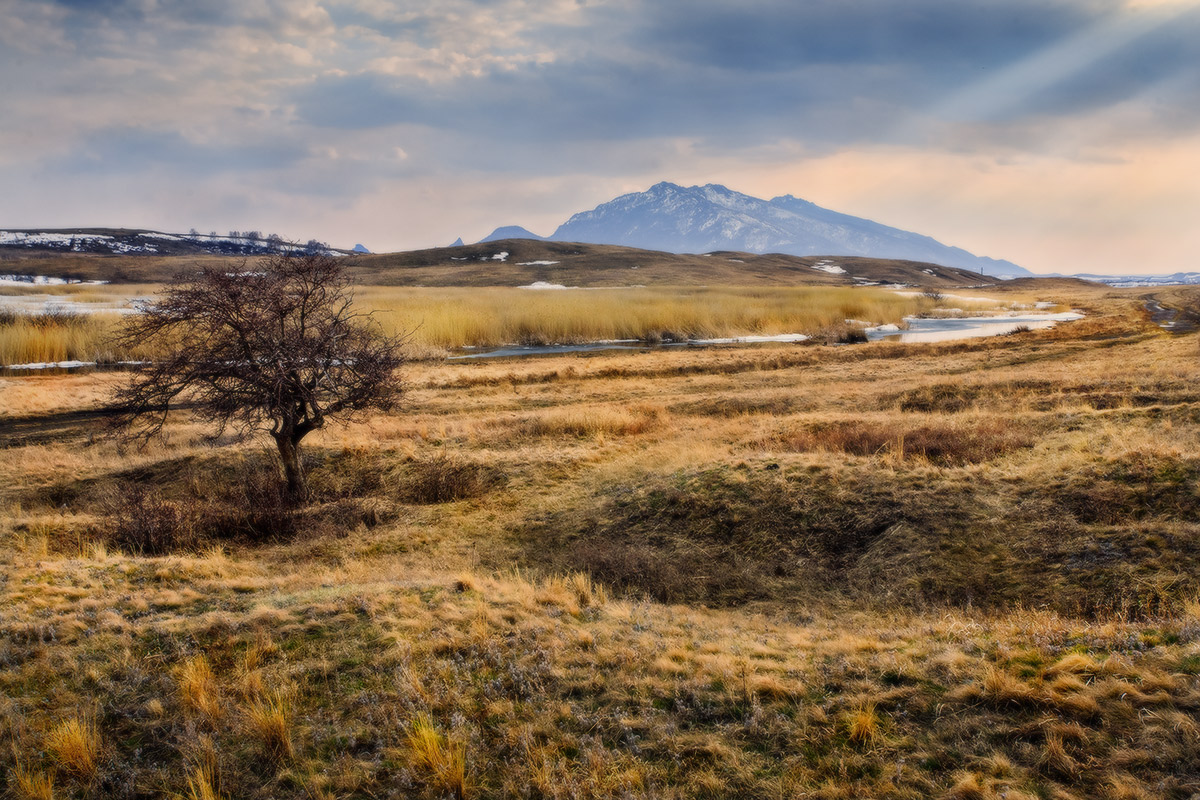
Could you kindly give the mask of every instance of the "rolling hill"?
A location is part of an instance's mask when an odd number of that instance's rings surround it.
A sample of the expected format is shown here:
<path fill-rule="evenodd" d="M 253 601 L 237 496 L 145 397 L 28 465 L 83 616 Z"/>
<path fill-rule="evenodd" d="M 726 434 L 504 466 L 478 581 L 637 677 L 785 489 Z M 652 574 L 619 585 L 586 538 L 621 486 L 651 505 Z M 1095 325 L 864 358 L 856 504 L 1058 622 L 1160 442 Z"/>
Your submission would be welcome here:
<path fill-rule="evenodd" d="M 917 261 L 827 255 L 809 256 L 721 251 L 699 254 L 682 254 L 623 246 L 515 238 L 473 244 L 384 254 L 329 250 L 343 258 L 353 276 L 362 283 L 407 286 L 523 286 L 536 282 L 585 287 L 647 285 L 840 285 L 901 284 L 937 288 L 991 285 L 1003 282 L 965 270 Z M 253 259 L 270 251 L 258 243 L 219 237 L 191 237 L 150 231 L 94 228 L 69 231 L 28 231 L 18 241 L 0 239 L 0 274 L 43 275 L 75 279 L 123 282 L 158 282 L 199 265 Z"/>
<path fill-rule="evenodd" d="M 376 283 L 437 286 L 522 286 L 538 281 L 569 286 L 687 285 L 867 285 L 873 283 L 900 283 L 932 287 L 990 286 L 998 281 L 964 270 L 927 263 L 857 257 L 784 255 L 723 251 L 701 254 L 680 254 L 620 246 L 523 239 L 506 239 L 465 246 L 356 257 L 351 262 L 360 279 Z"/>

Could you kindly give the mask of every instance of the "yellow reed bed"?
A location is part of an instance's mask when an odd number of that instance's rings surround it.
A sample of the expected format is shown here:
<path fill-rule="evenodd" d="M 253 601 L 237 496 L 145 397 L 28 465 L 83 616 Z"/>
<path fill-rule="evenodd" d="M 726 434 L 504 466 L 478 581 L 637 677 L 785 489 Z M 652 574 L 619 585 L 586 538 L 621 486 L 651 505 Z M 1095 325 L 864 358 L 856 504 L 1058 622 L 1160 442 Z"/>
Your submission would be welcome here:
<path fill-rule="evenodd" d="M 512 288 L 473 289 L 362 287 L 355 297 L 391 332 L 411 331 L 412 344 L 432 347 L 491 346 L 515 343 L 527 344 L 570 343 L 617 339 L 702 338 L 815 332 L 851 319 L 877 323 L 899 322 L 904 316 L 933 308 L 934 301 L 925 297 L 906 297 L 882 290 L 830 287 L 776 288 L 662 288 L 535 290 Z"/>
<path fill-rule="evenodd" d="M 411 288 L 367 286 L 356 289 L 356 301 L 363 310 L 371 312 L 388 333 L 407 333 L 415 353 L 467 346 L 569 343 L 622 339 L 650 340 L 817 333 L 853 320 L 878 324 L 899 322 L 904 316 L 934 309 L 935 299 L 923 296 L 902 296 L 888 290 L 842 287 L 734 288 L 661 288 L 530 290 L 515 288 Z M 0 310 L 0 366 L 70 360 L 108 362 L 152 358 L 154 354 L 144 349 L 126 350 L 114 347 L 111 337 L 120 330 L 120 315 L 111 313 L 29 315 Z"/>

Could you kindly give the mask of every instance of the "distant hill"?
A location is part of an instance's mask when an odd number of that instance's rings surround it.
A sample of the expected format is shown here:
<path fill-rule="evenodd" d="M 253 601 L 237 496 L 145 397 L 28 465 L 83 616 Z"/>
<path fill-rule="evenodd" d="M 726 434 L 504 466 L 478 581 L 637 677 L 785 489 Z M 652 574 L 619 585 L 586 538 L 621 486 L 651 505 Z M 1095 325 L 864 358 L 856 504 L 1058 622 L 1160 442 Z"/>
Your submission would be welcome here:
<path fill-rule="evenodd" d="M 1028 276 L 1033 274 L 1011 262 L 976 256 L 963 249 L 945 245 L 932 238 L 829 210 L 790 195 L 765 200 L 742 194 L 719 185 L 685 187 L 662 181 L 644 192 L 625 194 L 592 210 L 575 214 L 550 236 L 549 240 L 619 245 L 678 253 L 702 253 L 726 250 L 761 254 L 780 253 L 801 256 L 826 254 L 919 261 L 961 268 L 992 277 Z M 515 226 L 498 230 L 483 241 L 505 238 L 541 238 Z"/>
<path fill-rule="evenodd" d="M 1195 285 L 1200 284 L 1200 273 L 1194 272 L 1178 272 L 1170 274 L 1161 274 L 1155 275 L 1149 274 L 1119 276 L 1081 273 L 1074 276 L 1078 278 L 1119 288 L 1130 287 L 1156 287 L 1178 285 Z"/>
<path fill-rule="evenodd" d="M 723 251 L 700 254 L 683 254 L 621 246 L 552 241 L 527 237 L 406 252 L 375 254 L 337 250 L 353 277 L 364 284 L 411 286 L 525 286 L 538 282 L 579 287 L 682 286 L 904 285 L 937 290 L 1012 284 L 965 270 L 919 261 L 831 255 L 802 256 Z M 68 231 L 0 232 L 0 274 L 37 275 L 75 279 L 157 283 L 203 264 L 227 264 L 232 259 L 253 259 L 266 251 L 261 241 L 217 237 L 196 237 L 117 229 L 79 229 Z"/>
<path fill-rule="evenodd" d="M 681 254 L 628 247 L 519 238 L 454 247 L 355 257 L 349 261 L 361 281 L 386 284 L 432 286 L 523 286 L 539 281 L 551 284 L 588 287 L 647 285 L 695 286 L 700 285 L 844 285 L 903 284 L 920 287 L 943 288 L 996 285 L 998 279 L 981 278 L 977 273 L 930 263 L 858 257 L 785 255 L 721 251 L 704 254 Z"/>
<path fill-rule="evenodd" d="M 511 239 L 529 239 L 543 241 L 547 238 L 533 233 L 520 226 L 503 226 L 498 228 L 486 237 L 481 239 L 479 243 L 486 243 L 496 241 Z"/>

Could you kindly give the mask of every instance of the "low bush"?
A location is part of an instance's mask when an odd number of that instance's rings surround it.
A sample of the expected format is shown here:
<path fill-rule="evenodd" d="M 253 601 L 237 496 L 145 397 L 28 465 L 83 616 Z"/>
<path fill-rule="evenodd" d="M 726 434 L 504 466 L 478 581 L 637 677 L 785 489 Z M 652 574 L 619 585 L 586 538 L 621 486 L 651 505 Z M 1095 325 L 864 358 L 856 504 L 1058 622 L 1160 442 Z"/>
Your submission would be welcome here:
<path fill-rule="evenodd" d="M 503 484 L 504 476 L 499 470 L 491 466 L 463 460 L 443 452 L 434 456 L 414 461 L 403 478 L 404 482 L 403 496 L 410 502 L 421 504 L 435 504 L 452 502 L 480 496 Z"/>
<path fill-rule="evenodd" d="M 138 483 L 123 483 L 102 502 L 105 521 L 100 525 L 104 540 L 124 551 L 150 556 L 195 549 L 213 541 L 274 541 L 288 538 L 295 533 L 297 509 L 273 472 L 249 471 L 238 481 L 213 494 L 191 494 L 170 498 L 164 488 Z"/>
<path fill-rule="evenodd" d="M 1032 445 L 1035 439 L 1028 430 L 1018 427 L 1010 419 L 986 418 L 985 419 L 913 425 L 907 422 L 844 420 L 816 423 L 797 431 L 782 434 L 772 444 L 794 451 L 829 451 L 861 456 L 888 454 L 898 458 L 919 457 L 941 465 L 958 465 L 980 463 Z"/>

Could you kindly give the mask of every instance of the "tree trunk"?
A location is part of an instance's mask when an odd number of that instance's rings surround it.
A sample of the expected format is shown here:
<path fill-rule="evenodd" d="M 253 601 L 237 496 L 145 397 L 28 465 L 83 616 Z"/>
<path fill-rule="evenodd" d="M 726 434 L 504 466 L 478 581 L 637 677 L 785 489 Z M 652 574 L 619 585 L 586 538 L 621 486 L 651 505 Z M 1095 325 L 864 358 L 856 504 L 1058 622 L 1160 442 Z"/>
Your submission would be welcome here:
<path fill-rule="evenodd" d="M 299 439 L 288 433 L 279 433 L 275 437 L 286 480 L 288 496 L 294 500 L 304 499 L 307 489 L 299 449 Z"/>

